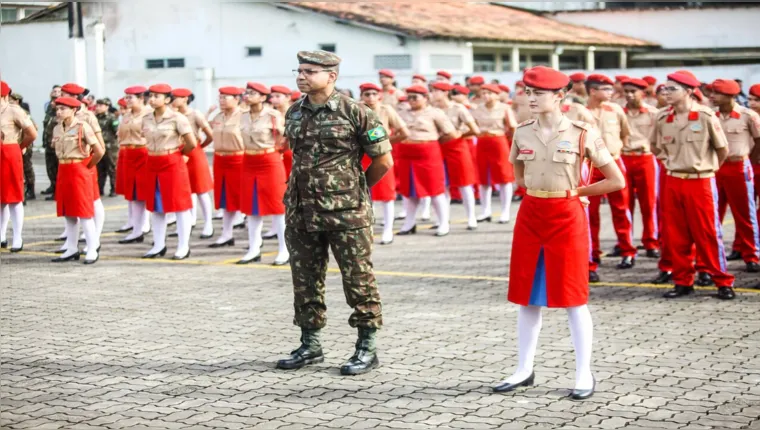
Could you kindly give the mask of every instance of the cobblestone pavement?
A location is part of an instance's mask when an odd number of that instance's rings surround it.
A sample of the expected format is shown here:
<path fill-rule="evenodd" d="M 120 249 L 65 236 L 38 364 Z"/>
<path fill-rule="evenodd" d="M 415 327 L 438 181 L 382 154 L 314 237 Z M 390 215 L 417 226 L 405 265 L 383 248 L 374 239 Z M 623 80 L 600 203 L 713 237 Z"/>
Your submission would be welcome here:
<path fill-rule="evenodd" d="M 574 358 L 564 311 L 546 311 L 536 364 L 537 386 L 504 396 L 491 393 L 490 387 L 509 374 L 516 363 L 516 307 L 505 302 L 512 225 L 484 224 L 475 232 L 466 232 L 462 221 L 454 225 L 451 236 L 440 239 L 427 230 L 375 249 L 375 260 L 384 306 L 386 327 L 379 334 L 380 369 L 360 377 L 341 377 L 337 367 L 351 355 L 356 334 L 347 326 L 348 310 L 334 263 L 328 278 L 329 323 L 324 335 L 325 363 L 296 371 L 276 371 L 273 363 L 298 345 L 299 331 L 293 324 L 289 270 L 266 265 L 274 259 L 275 243 L 266 241 L 264 264 L 234 266 L 247 244 L 244 231 L 236 231 L 237 246 L 213 251 L 194 234 L 191 261 L 140 261 L 149 244 L 118 246 L 119 234 L 105 234 L 102 260 L 94 266 L 48 263 L 59 244 L 50 240 L 62 231 L 62 221 L 53 217 L 53 203 L 38 200 L 27 205 L 26 250 L 19 255 L 0 253 L 0 427 L 5 428 L 423 428 L 760 428 L 760 291 L 747 289 L 759 279 L 742 272 L 740 264 L 730 264 L 741 290 L 733 303 L 715 300 L 709 287 L 684 300 L 661 300 L 663 290 L 643 283 L 656 274 L 655 262 L 640 256 L 635 269 L 623 273 L 614 269 L 615 259 L 606 259 L 600 273 L 605 284 L 592 287 L 590 301 L 595 324 L 594 368 L 598 392 L 589 400 L 577 403 L 567 399 L 574 373 Z M 125 206 L 121 198 L 105 198 L 108 233 L 124 222 Z M 611 226 L 604 227 L 605 250 L 613 246 Z M 38 189 L 44 188 L 44 167 L 38 164 Z M 454 206 L 454 220 L 463 219 L 461 206 Z M 730 220 L 726 226 L 726 239 L 734 238 Z M 171 253 L 177 239 L 168 239 Z"/>

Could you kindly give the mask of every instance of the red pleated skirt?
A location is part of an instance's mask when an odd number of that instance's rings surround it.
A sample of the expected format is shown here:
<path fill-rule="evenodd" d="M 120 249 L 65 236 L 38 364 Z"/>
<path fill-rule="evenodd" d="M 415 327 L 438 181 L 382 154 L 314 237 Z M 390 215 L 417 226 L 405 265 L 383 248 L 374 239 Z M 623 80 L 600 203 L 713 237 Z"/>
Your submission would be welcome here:
<path fill-rule="evenodd" d="M 399 167 L 399 193 L 408 198 L 418 198 L 436 196 L 445 193 L 445 176 L 440 144 L 436 141 L 422 143 L 402 143 L 398 145 L 398 157 L 397 163 Z"/>
<path fill-rule="evenodd" d="M 230 212 L 235 212 L 240 210 L 240 185 L 243 161 L 243 154 L 225 156 L 215 155 L 213 160 L 214 178 L 214 191 L 215 205 L 216 209 L 224 209 Z"/>
<path fill-rule="evenodd" d="M 116 181 L 114 189 L 115 193 L 119 195 L 124 195 L 125 193 L 124 188 L 124 169 L 123 165 L 125 156 L 124 155 L 126 150 L 124 147 L 120 147 L 117 158 L 117 161 L 115 169 L 115 177 Z"/>
<path fill-rule="evenodd" d="M 510 270 L 508 292 L 508 300 L 521 306 L 573 307 L 587 304 L 589 291 L 588 284 L 589 258 L 589 230 L 584 208 L 578 197 L 543 199 L 526 195 L 519 209 L 514 231 L 510 263 Z"/>
<path fill-rule="evenodd" d="M 466 139 L 459 138 L 442 144 L 441 149 L 444 162 L 446 177 L 446 185 L 449 187 L 460 187 L 472 185 L 476 184 L 476 174 L 475 165 L 470 150 L 469 144 Z"/>
<path fill-rule="evenodd" d="M 399 160 L 399 156 L 398 149 L 399 143 L 391 143 L 392 149 L 392 157 L 394 160 L 394 165 L 393 169 L 395 184 L 395 189 L 397 193 L 400 188 L 400 177 L 399 173 L 397 160 Z"/>
<path fill-rule="evenodd" d="M 141 190 L 147 190 L 145 169 L 147 164 L 148 152 L 147 147 L 138 147 L 136 148 L 125 148 L 120 150 L 118 164 L 122 172 L 117 171 L 117 177 L 116 192 L 124 196 L 127 201 L 146 201 L 151 200 L 150 195 L 142 193 Z"/>
<path fill-rule="evenodd" d="M 149 155 L 147 159 L 143 194 L 151 197 L 145 200 L 147 210 L 151 212 L 166 213 L 181 212 L 192 208 L 192 200 L 187 168 L 181 152 L 176 152 L 171 154 L 157 156 Z"/>
<path fill-rule="evenodd" d="M 16 144 L 4 144 L 0 143 L 0 203 L 5 204 L 13 204 L 23 202 L 24 196 L 24 187 L 23 160 L 20 145 Z"/>
<path fill-rule="evenodd" d="M 509 144 L 506 136 L 479 136 L 477 142 L 477 162 L 479 177 L 479 184 L 486 185 L 504 184 L 514 182 L 515 179 L 513 167 L 509 160 Z"/>
<path fill-rule="evenodd" d="M 203 194 L 213 190 L 214 186 L 207 159 L 205 152 L 199 143 L 188 156 L 187 166 L 192 193 L 197 194 Z"/>
<path fill-rule="evenodd" d="M 244 154 L 240 186 L 240 201 L 241 211 L 247 215 L 256 216 L 283 215 L 285 211 L 283 200 L 287 185 L 285 171 L 280 152 L 275 152 L 268 154 L 252 155 Z"/>
<path fill-rule="evenodd" d="M 292 169 L 293 159 L 293 151 L 291 150 L 287 150 L 282 153 L 282 162 L 285 170 L 286 176 L 286 178 L 289 178 Z"/>
<path fill-rule="evenodd" d="M 395 201 L 396 197 L 396 185 L 397 181 L 395 175 L 394 169 L 390 169 L 377 184 L 370 188 L 370 194 L 372 201 L 382 202 Z M 370 157 L 365 154 L 362 160 L 362 165 L 365 170 L 368 168 L 372 161 Z"/>
<path fill-rule="evenodd" d="M 87 166 L 88 160 L 82 162 L 67 164 L 59 164 L 55 194 L 57 216 L 64 217 L 90 218 L 94 217 L 94 208 L 93 201 L 97 199 L 93 196 L 92 178 L 92 174 L 90 170 Z"/>
<path fill-rule="evenodd" d="M 99 178 L 97 168 L 97 164 L 90 169 L 91 181 L 92 181 L 91 185 L 93 188 L 93 201 L 100 199 L 101 195 L 99 189 Z M 91 156 L 86 159 L 85 165 L 89 164 L 91 160 L 92 156 Z"/>

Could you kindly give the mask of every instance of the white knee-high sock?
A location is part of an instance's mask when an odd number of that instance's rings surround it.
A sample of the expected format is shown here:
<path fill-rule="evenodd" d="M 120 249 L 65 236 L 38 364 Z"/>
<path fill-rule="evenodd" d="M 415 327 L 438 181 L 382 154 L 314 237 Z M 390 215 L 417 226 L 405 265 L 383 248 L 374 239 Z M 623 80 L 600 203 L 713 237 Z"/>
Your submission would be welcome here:
<path fill-rule="evenodd" d="M 134 205 L 132 201 L 127 201 L 127 220 L 125 224 L 119 229 L 122 230 L 127 229 L 130 227 L 134 228 Z"/>
<path fill-rule="evenodd" d="M 152 248 L 148 253 L 153 254 L 157 253 L 163 250 L 166 246 L 166 233 L 167 227 L 165 214 L 154 212 L 151 215 L 153 231 L 153 238 L 154 244 Z"/>
<path fill-rule="evenodd" d="M 286 245 L 285 236 L 285 215 L 274 215 L 273 218 L 273 222 L 277 231 L 278 243 L 278 253 L 275 259 L 275 263 L 283 263 L 289 260 L 290 256 Z"/>
<path fill-rule="evenodd" d="M 23 244 L 22 234 L 24 221 L 24 208 L 22 203 L 17 203 L 13 204 L 8 204 L 9 209 L 10 217 L 13 229 L 12 248 L 20 248 Z"/>
<path fill-rule="evenodd" d="M 68 257 L 79 252 L 78 245 L 79 227 L 78 218 L 72 217 L 65 217 L 66 229 L 68 232 L 65 243 L 63 247 L 65 250 L 64 254 L 62 254 L 62 258 Z"/>
<path fill-rule="evenodd" d="M 417 210 L 420 200 L 415 198 L 406 198 L 406 218 L 401 230 L 404 231 L 408 231 L 412 229 L 416 224 L 416 216 Z"/>
<path fill-rule="evenodd" d="M 176 223 L 177 219 L 176 213 L 175 212 L 171 212 L 169 213 L 165 213 L 166 221 L 168 227 L 169 224 Z"/>
<path fill-rule="evenodd" d="M 139 218 L 135 220 L 136 226 L 137 229 L 142 224 L 141 231 L 144 235 L 151 231 L 151 217 L 148 212 L 146 207 L 146 203 L 142 201 L 137 201 L 139 202 L 135 202 L 136 208 Z M 140 224 L 137 224 L 139 220 Z"/>
<path fill-rule="evenodd" d="M 585 390 L 593 388 L 593 377 L 591 371 L 591 361 L 593 337 L 593 324 L 590 312 L 587 305 L 567 308 L 571 336 L 576 356 L 576 363 L 575 388 Z"/>
<path fill-rule="evenodd" d="M 438 225 L 437 234 L 446 234 L 450 231 L 449 210 L 449 205 L 445 194 L 441 194 L 431 198 L 432 204 L 435 210 L 438 221 Z"/>
<path fill-rule="evenodd" d="M 407 217 L 408 209 L 408 198 L 402 196 L 402 211 L 399 213 L 398 218 L 405 218 Z"/>
<path fill-rule="evenodd" d="M 148 214 L 145 208 L 145 202 L 132 201 L 134 202 L 130 202 L 130 206 L 132 214 L 131 221 L 133 230 L 124 238 L 128 240 L 136 238 L 144 234 L 144 227 L 142 227 L 146 224 L 145 220 L 148 218 Z"/>
<path fill-rule="evenodd" d="M 468 227 L 477 227 L 477 218 L 475 214 L 475 202 L 474 189 L 472 185 L 459 188 L 462 197 L 463 205 L 464 206 L 468 222 Z"/>
<path fill-rule="evenodd" d="M 177 225 L 176 225 L 178 236 L 178 244 L 175 256 L 180 257 L 186 256 L 190 249 L 189 245 L 192 226 L 192 217 L 190 209 L 176 213 L 176 217 Z"/>
<path fill-rule="evenodd" d="M 511 218 L 511 203 L 513 195 L 513 183 L 508 183 L 506 184 L 502 184 L 500 188 L 500 199 L 501 207 L 500 222 L 509 222 Z"/>
<path fill-rule="evenodd" d="M 395 208 L 395 201 L 390 201 L 388 202 L 381 202 L 383 210 L 383 231 L 381 239 L 384 242 L 389 242 L 393 240 L 393 231 L 395 215 L 394 216 Z"/>
<path fill-rule="evenodd" d="M 223 224 L 222 233 L 216 243 L 222 243 L 232 239 L 233 235 L 233 228 L 237 212 L 230 212 L 225 210 L 223 214 Z"/>
<path fill-rule="evenodd" d="M 198 196 L 199 205 L 204 218 L 204 222 L 203 235 L 210 235 L 213 233 L 212 212 L 212 203 L 211 198 L 209 193 L 205 193 Z"/>
<path fill-rule="evenodd" d="M 10 211 L 7 204 L 2 204 L 0 207 L 0 241 L 5 242 L 6 240 L 7 229 L 8 223 L 10 219 Z"/>
<path fill-rule="evenodd" d="M 481 203 L 482 211 L 482 217 L 488 217 L 492 215 L 491 203 L 492 195 L 492 187 L 487 185 L 481 185 L 480 188 Z"/>
<path fill-rule="evenodd" d="M 261 235 L 263 227 L 263 218 L 259 216 L 249 216 L 247 221 L 249 245 L 249 250 L 243 258 L 243 260 L 248 260 L 253 258 L 260 254 L 262 243 L 263 241 Z"/>
<path fill-rule="evenodd" d="M 95 225 L 97 229 L 97 236 L 101 236 L 105 220 L 105 211 L 102 199 L 98 198 L 94 203 L 94 219 Z"/>
<path fill-rule="evenodd" d="M 541 308 L 533 306 L 520 306 L 518 313 L 518 365 L 515 373 L 504 381 L 508 383 L 517 383 L 525 380 L 533 373 L 534 361 L 540 332 L 542 324 Z"/>
<path fill-rule="evenodd" d="M 420 208 L 419 210 L 421 219 L 426 220 L 431 218 L 431 207 L 432 199 L 429 197 L 425 197 L 420 199 Z"/>
<path fill-rule="evenodd" d="M 97 226 L 94 218 L 82 218 L 80 220 L 86 241 L 86 253 L 85 258 L 88 260 L 95 260 L 98 256 L 98 249 L 100 246 L 100 235 L 97 229 Z"/>
<path fill-rule="evenodd" d="M 191 197 L 192 202 L 192 206 L 190 210 L 190 219 L 193 226 L 195 226 L 197 222 L 198 196 L 197 194 L 192 194 Z"/>

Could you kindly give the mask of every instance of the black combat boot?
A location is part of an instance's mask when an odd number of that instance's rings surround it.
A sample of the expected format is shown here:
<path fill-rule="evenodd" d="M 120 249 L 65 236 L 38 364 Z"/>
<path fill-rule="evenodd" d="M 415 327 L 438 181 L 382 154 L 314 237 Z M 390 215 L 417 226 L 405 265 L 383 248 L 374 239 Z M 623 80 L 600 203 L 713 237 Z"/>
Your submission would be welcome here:
<path fill-rule="evenodd" d="M 311 364 L 322 363 L 324 359 L 319 336 L 320 334 L 320 329 L 308 329 L 302 328 L 301 345 L 298 349 L 292 351 L 290 357 L 278 361 L 276 367 L 280 369 L 288 369 L 286 370 L 298 369 Z"/>
<path fill-rule="evenodd" d="M 353 356 L 341 367 L 340 372 L 343 375 L 358 375 L 366 373 L 379 366 L 379 362 L 376 351 L 376 335 L 377 329 L 371 328 L 358 328 L 358 339 L 356 343 L 356 350 Z"/>

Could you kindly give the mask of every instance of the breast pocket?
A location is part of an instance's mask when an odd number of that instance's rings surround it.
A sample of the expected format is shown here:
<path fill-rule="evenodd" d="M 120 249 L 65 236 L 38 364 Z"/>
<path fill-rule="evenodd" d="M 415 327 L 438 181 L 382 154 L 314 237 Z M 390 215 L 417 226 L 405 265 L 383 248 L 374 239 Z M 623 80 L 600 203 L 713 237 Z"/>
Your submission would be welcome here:
<path fill-rule="evenodd" d="M 528 153 L 524 153 L 520 152 L 517 156 L 517 160 L 522 161 L 530 161 L 535 160 L 536 156 L 535 152 Z"/>
<path fill-rule="evenodd" d="M 325 171 L 316 180 L 318 181 L 316 198 L 317 208 L 318 212 L 334 212 L 354 210 L 359 208 L 361 204 L 361 191 L 358 185 L 357 178 L 349 171 L 341 171 Z"/>
<path fill-rule="evenodd" d="M 690 144 L 696 144 L 700 143 L 704 141 L 706 135 L 703 130 L 696 130 L 692 129 L 687 133 L 686 138 L 686 142 Z"/>
<path fill-rule="evenodd" d="M 571 150 L 558 150 L 554 152 L 552 157 L 552 161 L 556 163 L 569 164 L 574 164 L 577 162 L 579 153 L 575 149 Z"/>
<path fill-rule="evenodd" d="M 343 152 L 352 149 L 353 143 L 352 134 L 353 130 L 349 122 L 339 122 L 320 123 L 320 125 L 318 134 L 319 140 L 323 147 L 323 151 L 328 153 L 335 152 Z"/>

